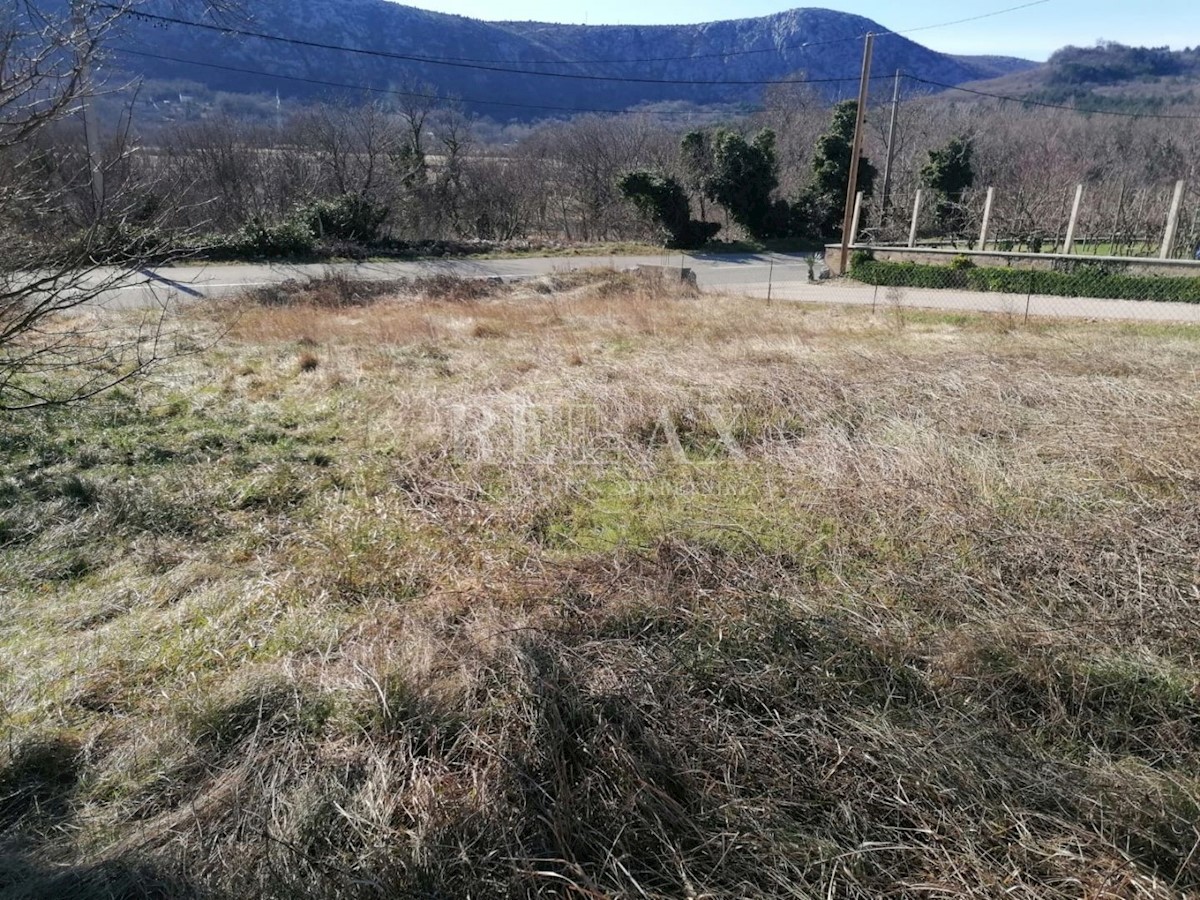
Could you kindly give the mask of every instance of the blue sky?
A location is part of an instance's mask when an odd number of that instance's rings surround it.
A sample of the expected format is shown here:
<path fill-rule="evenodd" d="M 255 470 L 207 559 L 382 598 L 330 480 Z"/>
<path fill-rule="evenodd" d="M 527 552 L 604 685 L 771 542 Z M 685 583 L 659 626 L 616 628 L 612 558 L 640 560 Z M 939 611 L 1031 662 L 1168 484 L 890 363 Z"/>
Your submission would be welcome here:
<path fill-rule="evenodd" d="M 915 33 L 911 38 L 943 52 L 1015 55 L 1041 59 L 1065 44 L 1090 45 L 1101 39 L 1131 44 L 1182 46 L 1200 44 L 1200 2 L 1196 0 L 1142 0 L 1138 2 L 1107 2 L 1103 0 L 1048 0 L 1040 5 L 971 23 Z M 532 20 L 600 24 L 653 24 L 695 22 L 766 15 L 799 5 L 822 6 L 867 16 L 896 31 L 920 27 L 992 12 L 1019 4 L 1023 0 L 957 0 L 953 2 L 889 2 L 882 0 L 843 2 L 836 0 L 741 0 L 737 4 L 715 0 L 488 0 L 405 0 L 407 5 L 490 20 Z"/>

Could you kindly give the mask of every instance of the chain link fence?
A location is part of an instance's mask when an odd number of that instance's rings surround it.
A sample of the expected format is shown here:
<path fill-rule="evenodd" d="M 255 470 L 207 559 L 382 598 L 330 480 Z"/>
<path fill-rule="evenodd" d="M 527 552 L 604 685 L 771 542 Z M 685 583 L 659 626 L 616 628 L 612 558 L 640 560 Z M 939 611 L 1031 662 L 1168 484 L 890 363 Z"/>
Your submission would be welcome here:
<path fill-rule="evenodd" d="M 859 227 L 843 278 L 840 247 L 829 247 L 819 272 L 808 271 L 804 281 L 782 270 L 765 293 L 770 296 L 887 308 L 922 308 L 995 313 L 1022 318 L 1067 317 L 1200 323 L 1200 189 L 1181 182 L 1133 189 L 1126 184 L 1072 186 L 1059 196 L 1015 194 L 1008 196 L 986 189 L 973 189 L 951 199 L 931 192 L 895 197 L 886 208 L 877 200 L 863 200 L 858 219 Z"/>
<path fill-rule="evenodd" d="M 893 262 L 863 255 L 853 260 L 847 277 L 836 277 L 818 260 L 818 274 L 810 281 L 804 264 L 761 265 L 743 275 L 736 285 L 714 280 L 702 267 L 697 271 L 702 289 L 783 302 L 803 302 L 864 307 L 878 313 L 912 310 L 994 314 L 1023 322 L 1051 318 L 1066 318 L 1117 321 L 1200 324 L 1200 275 L 1188 277 L 1151 276 L 1123 273 L 1082 261 L 1074 268 L 1042 269 Z"/>
<path fill-rule="evenodd" d="M 1089 317 L 1105 319 L 1200 322 L 1200 265 L 1143 264 L 1079 259 L 1038 260 L 1031 255 L 986 254 L 914 259 L 860 250 L 851 257 L 847 278 L 830 283 L 830 296 L 840 302 L 864 302 L 868 290 L 873 305 L 894 305 L 989 312 L 1020 316 L 1024 321 L 1032 317 Z"/>

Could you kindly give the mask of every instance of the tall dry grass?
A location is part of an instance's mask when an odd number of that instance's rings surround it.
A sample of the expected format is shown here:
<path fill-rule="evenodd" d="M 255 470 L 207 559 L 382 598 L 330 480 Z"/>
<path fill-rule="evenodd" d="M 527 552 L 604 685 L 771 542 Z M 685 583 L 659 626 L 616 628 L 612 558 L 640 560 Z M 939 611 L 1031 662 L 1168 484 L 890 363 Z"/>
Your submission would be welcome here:
<path fill-rule="evenodd" d="M 8 420 L 3 438 L 13 466 L 3 485 L 5 765 L 0 776 L 1 888 L 17 896 L 508 897 L 1183 897 L 1200 894 L 1200 681 L 1196 669 L 1200 492 L 1197 333 L 1184 329 L 1034 326 L 906 312 L 902 328 L 886 316 L 685 294 L 620 276 L 589 275 L 518 285 L 406 284 L 364 306 L 304 299 L 219 308 L 227 342 L 172 372 L 173 380 L 72 419 Z"/>

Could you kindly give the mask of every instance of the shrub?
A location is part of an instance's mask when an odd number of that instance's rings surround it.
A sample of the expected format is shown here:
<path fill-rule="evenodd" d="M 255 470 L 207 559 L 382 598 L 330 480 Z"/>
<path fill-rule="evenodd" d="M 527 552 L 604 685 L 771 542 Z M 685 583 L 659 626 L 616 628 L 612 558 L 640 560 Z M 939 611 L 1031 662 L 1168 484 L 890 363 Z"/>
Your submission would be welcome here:
<path fill-rule="evenodd" d="M 162 260 L 171 256 L 178 248 L 174 237 L 155 225 L 141 226 L 123 222 L 105 223 L 85 231 L 67 240 L 64 250 L 72 256 L 98 263 L 120 265 L 131 261 Z"/>
<path fill-rule="evenodd" d="M 304 256 L 311 255 L 315 248 L 315 235 L 308 224 L 295 218 L 269 225 L 257 219 L 242 228 L 229 247 L 238 254 L 265 258 Z"/>
<path fill-rule="evenodd" d="M 948 288 L 997 293 L 1036 294 L 1050 296 L 1200 303 L 1200 278 L 1133 275 L 1115 272 L 1111 267 L 1079 264 L 1066 271 L 1052 271 L 991 267 L 977 267 L 965 260 L 966 266 L 956 260 L 947 266 L 879 261 L 869 254 L 859 252 L 851 257 L 851 275 L 858 280 L 871 285 L 941 289 Z"/>
<path fill-rule="evenodd" d="M 693 249 L 704 246 L 722 227 L 717 223 L 692 220 L 689 200 L 681 184 L 673 177 L 642 171 L 625 173 L 618 181 L 618 188 L 636 207 L 662 230 L 665 246 L 674 249 Z"/>
<path fill-rule="evenodd" d="M 850 263 L 851 270 L 862 268 L 875 261 L 874 255 L 870 251 L 864 250 L 857 250 L 852 253 Z"/>
<path fill-rule="evenodd" d="M 248 291 L 243 295 L 252 302 L 262 306 L 311 306 L 334 309 L 370 305 L 381 299 L 400 293 L 406 283 L 396 280 L 377 280 L 357 278 L 344 272 L 332 270 L 322 275 L 302 280 L 292 279 L 276 284 L 261 286 Z"/>
<path fill-rule="evenodd" d="M 391 211 L 388 206 L 374 202 L 361 194 L 347 193 L 335 198 L 316 201 L 302 208 L 296 217 L 306 224 L 312 233 L 319 238 L 370 244 L 379 240 L 381 227 Z"/>
<path fill-rule="evenodd" d="M 510 290 L 509 286 L 500 281 L 487 278 L 467 278 L 445 274 L 439 274 L 414 278 L 408 286 L 410 292 L 427 300 L 438 302 L 457 303 L 469 303 L 498 296 Z"/>

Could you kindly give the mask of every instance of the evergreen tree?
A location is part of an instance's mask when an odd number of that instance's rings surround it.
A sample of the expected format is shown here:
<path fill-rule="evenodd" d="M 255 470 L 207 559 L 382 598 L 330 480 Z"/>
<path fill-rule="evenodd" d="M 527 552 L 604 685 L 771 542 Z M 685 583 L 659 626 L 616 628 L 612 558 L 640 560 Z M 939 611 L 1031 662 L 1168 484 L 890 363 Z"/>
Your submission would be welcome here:
<path fill-rule="evenodd" d="M 683 186 L 673 177 L 642 171 L 634 171 L 623 175 L 618 181 L 618 188 L 640 211 L 662 228 L 666 247 L 678 249 L 692 249 L 702 246 L 720 230 L 720 224 L 692 220 L 689 200 Z"/>
<path fill-rule="evenodd" d="M 815 146 L 812 164 L 813 181 L 801 201 L 805 218 L 809 220 L 811 231 L 825 241 L 840 238 L 849 183 L 851 158 L 858 106 L 855 100 L 841 102 L 834 108 L 830 129 L 819 138 Z M 877 172 L 875 167 L 866 157 L 860 157 L 857 188 L 867 196 L 872 195 Z"/>
<path fill-rule="evenodd" d="M 725 207 L 732 219 L 754 238 L 761 239 L 782 236 L 788 231 L 788 209 L 786 203 L 772 200 L 772 194 L 778 186 L 778 160 L 775 146 L 776 136 L 771 129 L 763 129 L 749 142 L 743 135 L 725 130 L 717 131 L 712 144 L 712 169 L 704 184 L 704 192 L 707 197 Z"/>
<path fill-rule="evenodd" d="M 973 186 L 975 178 L 973 166 L 973 145 L 970 139 L 965 137 L 956 137 L 943 147 L 929 151 L 928 161 L 921 171 L 922 182 L 937 193 L 938 201 L 935 210 L 936 223 L 943 232 L 958 232 L 965 226 L 966 212 L 962 204 L 966 191 Z"/>

